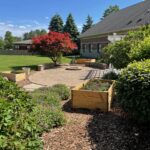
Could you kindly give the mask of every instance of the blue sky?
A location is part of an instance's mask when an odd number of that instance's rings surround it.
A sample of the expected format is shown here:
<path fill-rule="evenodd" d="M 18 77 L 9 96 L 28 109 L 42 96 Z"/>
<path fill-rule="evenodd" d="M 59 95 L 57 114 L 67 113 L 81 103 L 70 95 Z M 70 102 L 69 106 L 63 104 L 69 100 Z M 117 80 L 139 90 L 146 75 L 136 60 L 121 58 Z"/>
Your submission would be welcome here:
<path fill-rule="evenodd" d="M 57 13 L 61 15 L 64 21 L 65 21 L 68 14 L 68 13 L 72 13 L 79 30 L 81 30 L 83 24 L 88 14 L 92 16 L 94 21 L 94 23 L 98 22 L 102 15 L 105 9 L 109 7 L 109 5 L 114 5 L 116 4 L 120 6 L 120 8 L 124 8 L 133 4 L 135 4 L 142 1 L 143 0 L 0 0 L 0 36 L 3 36 L 6 30 L 12 31 L 14 35 L 20 36 L 25 32 L 27 32 L 31 30 L 44 28 L 47 29 L 51 17 Z"/>

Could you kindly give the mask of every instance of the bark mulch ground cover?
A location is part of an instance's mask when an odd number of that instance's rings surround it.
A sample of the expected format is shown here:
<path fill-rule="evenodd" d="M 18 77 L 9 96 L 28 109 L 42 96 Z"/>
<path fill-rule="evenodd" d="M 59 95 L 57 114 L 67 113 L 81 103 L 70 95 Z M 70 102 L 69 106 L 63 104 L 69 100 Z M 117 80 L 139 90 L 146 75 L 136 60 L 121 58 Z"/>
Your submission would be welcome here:
<path fill-rule="evenodd" d="M 130 120 L 126 117 L 117 109 L 113 109 L 112 112 L 106 113 L 102 113 L 99 111 L 77 110 L 72 110 L 70 107 L 70 102 L 67 101 L 67 102 L 63 104 L 63 109 L 65 113 L 67 120 L 68 120 L 66 125 L 60 128 L 56 128 L 52 130 L 52 131 L 48 133 L 44 133 L 42 139 L 43 137 L 44 145 L 44 150 L 150 150 L 150 127 L 146 125 L 137 125 L 137 123 Z"/>

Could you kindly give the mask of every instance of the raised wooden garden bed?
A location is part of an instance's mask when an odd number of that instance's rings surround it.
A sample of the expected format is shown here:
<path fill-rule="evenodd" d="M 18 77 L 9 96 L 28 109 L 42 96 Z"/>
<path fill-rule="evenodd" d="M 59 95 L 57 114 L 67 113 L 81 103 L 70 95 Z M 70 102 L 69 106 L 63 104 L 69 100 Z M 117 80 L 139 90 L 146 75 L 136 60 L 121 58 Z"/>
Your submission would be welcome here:
<path fill-rule="evenodd" d="M 95 59 L 78 59 L 74 62 L 76 62 L 76 64 L 85 64 L 93 62 L 97 62 L 96 61 Z"/>
<path fill-rule="evenodd" d="M 6 72 L 1 72 L 1 75 L 4 77 L 8 78 L 8 80 L 16 82 L 18 82 L 26 79 L 26 73 L 22 72 L 18 72 L 4 71 Z"/>
<path fill-rule="evenodd" d="M 75 108 L 93 109 L 99 109 L 104 112 L 110 111 L 111 107 L 111 105 L 113 98 L 114 93 L 113 95 L 114 82 L 116 81 L 106 80 L 101 80 L 101 82 L 106 83 L 104 82 L 110 83 L 110 86 L 107 91 L 98 91 L 84 90 L 83 87 L 91 80 L 87 80 L 84 82 L 72 89 L 72 98 L 71 103 L 72 101 L 72 107 Z"/>

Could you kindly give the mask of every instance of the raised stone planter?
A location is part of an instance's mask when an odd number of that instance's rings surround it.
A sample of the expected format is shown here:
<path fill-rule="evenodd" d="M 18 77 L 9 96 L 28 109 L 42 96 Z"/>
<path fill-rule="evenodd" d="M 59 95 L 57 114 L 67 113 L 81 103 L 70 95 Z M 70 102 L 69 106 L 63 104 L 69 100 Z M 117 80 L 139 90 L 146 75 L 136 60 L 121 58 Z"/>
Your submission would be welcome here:
<path fill-rule="evenodd" d="M 114 93 L 113 95 L 114 82 L 116 81 L 106 80 L 100 80 L 103 82 L 107 82 L 111 83 L 111 85 L 108 90 L 109 91 L 95 91 L 83 90 L 82 87 L 90 81 L 88 80 L 87 80 L 84 82 L 72 89 L 72 100 L 71 98 L 72 106 L 73 108 L 77 108 L 92 109 L 99 109 L 104 112 L 110 111 L 111 107 L 111 105 L 113 98 Z"/>
<path fill-rule="evenodd" d="M 38 71 L 43 71 L 44 69 L 44 65 L 38 65 Z"/>
<path fill-rule="evenodd" d="M 18 72 L 5 71 L 5 72 L 0 73 L 4 78 L 5 76 L 8 80 L 12 81 L 17 82 L 21 81 L 26 80 L 26 74 L 24 72 L 20 72 L 16 73 Z"/>

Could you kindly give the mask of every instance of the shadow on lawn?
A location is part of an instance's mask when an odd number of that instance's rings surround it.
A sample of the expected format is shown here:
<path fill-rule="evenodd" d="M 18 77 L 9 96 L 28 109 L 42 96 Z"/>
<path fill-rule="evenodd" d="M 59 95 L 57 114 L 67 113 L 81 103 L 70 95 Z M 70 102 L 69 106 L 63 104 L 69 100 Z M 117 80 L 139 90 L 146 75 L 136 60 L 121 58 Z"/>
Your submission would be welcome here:
<path fill-rule="evenodd" d="M 69 101 L 63 105 L 63 111 L 69 112 L 72 113 L 77 113 L 88 114 L 93 115 L 92 119 L 87 123 L 87 129 L 88 133 L 92 146 L 92 150 L 150 150 L 150 127 L 147 125 L 138 125 L 137 123 L 122 116 L 120 112 L 115 111 L 117 112 L 102 113 L 99 111 L 93 111 L 81 109 L 72 109 L 71 106 L 71 101 Z"/>
<path fill-rule="evenodd" d="M 37 68 L 37 65 L 30 65 L 28 66 L 14 66 L 10 68 L 13 70 L 22 70 L 23 67 L 28 67 L 32 69 L 30 70 L 35 70 L 36 72 Z"/>

